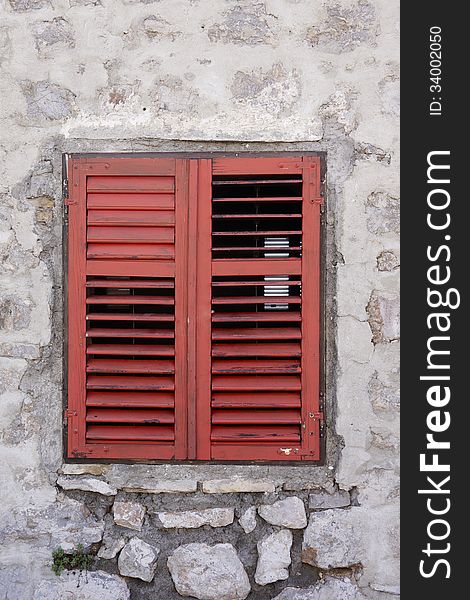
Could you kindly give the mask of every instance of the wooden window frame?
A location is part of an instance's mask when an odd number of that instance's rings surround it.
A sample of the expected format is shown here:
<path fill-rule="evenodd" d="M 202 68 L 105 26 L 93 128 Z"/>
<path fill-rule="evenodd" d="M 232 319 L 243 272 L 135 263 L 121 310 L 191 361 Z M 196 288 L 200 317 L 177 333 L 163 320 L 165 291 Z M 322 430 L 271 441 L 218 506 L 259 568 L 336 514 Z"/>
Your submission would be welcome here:
<path fill-rule="evenodd" d="M 207 193 L 211 182 L 194 167 L 195 162 L 209 164 L 220 159 L 271 159 L 275 161 L 282 159 L 304 158 L 312 162 L 318 170 L 317 181 L 317 197 L 314 204 L 320 208 L 320 217 L 315 230 L 309 230 L 308 235 L 319 235 L 319 255 L 315 260 L 319 261 L 319 278 L 309 282 L 302 277 L 304 289 L 312 283 L 317 298 L 319 354 L 317 389 L 318 403 L 313 417 L 320 441 L 314 457 L 310 457 L 306 460 L 292 460 L 287 451 L 285 457 L 258 460 L 250 456 L 227 460 L 211 458 L 207 450 L 198 456 L 193 455 L 197 435 L 194 425 L 187 436 L 188 450 L 184 458 L 185 448 L 179 458 L 177 449 L 174 458 L 147 458 L 128 456 L 108 459 L 104 457 L 91 457 L 79 452 L 72 455 L 67 450 L 69 442 L 69 430 L 77 416 L 76 411 L 67 406 L 69 349 L 68 317 L 69 307 L 67 291 L 69 287 L 67 273 L 69 268 L 67 244 L 64 244 L 64 326 L 64 425 L 64 446 L 64 458 L 67 462 L 171 464 L 191 463 L 196 459 L 198 463 L 259 464 L 272 464 L 321 466 L 325 463 L 326 445 L 326 432 L 323 427 L 325 407 L 325 296 L 326 282 L 325 259 L 326 206 L 325 189 L 326 155 L 320 152 L 221 153 L 109 153 L 64 155 L 63 167 L 64 198 L 65 202 L 64 241 L 70 235 L 68 215 L 69 207 L 74 204 L 74 192 L 83 193 L 83 181 L 81 177 L 78 182 L 69 169 L 73 162 L 79 160 L 96 164 L 110 162 L 117 158 L 133 160 L 137 158 L 180 159 L 187 161 L 185 167 L 181 162 L 179 168 L 188 168 L 189 195 L 197 193 L 198 198 Z M 181 414 L 182 420 L 181 427 L 185 428 L 194 421 L 196 410 L 196 397 L 200 389 L 208 386 L 207 374 L 201 373 L 196 358 L 199 353 L 207 352 L 207 335 L 196 335 L 196 329 L 202 327 L 193 320 L 183 336 L 184 344 L 193 346 L 186 368 L 190 391 L 188 398 L 192 397 Z M 197 208 L 189 201 L 188 193 L 180 193 L 180 201 L 188 203 L 187 217 L 189 222 L 193 221 L 203 228 L 210 220 L 210 202 L 197 203 Z M 188 264 L 186 270 L 188 293 L 183 302 L 204 308 L 204 300 L 196 293 L 196 278 L 200 278 L 200 266 L 197 270 Z M 210 249 L 192 239 L 186 240 L 188 256 L 199 256 L 205 252 L 211 265 Z M 211 324 L 207 316 L 201 320 L 203 329 Z M 302 415 L 307 424 L 312 417 L 311 413 Z M 308 336 L 312 333 L 302 325 L 302 334 Z M 119 167 L 125 164 L 119 160 Z M 204 310 L 211 310 L 206 304 Z M 306 295 L 303 290 L 303 303 Z M 197 289 L 203 289 L 200 284 Z"/>

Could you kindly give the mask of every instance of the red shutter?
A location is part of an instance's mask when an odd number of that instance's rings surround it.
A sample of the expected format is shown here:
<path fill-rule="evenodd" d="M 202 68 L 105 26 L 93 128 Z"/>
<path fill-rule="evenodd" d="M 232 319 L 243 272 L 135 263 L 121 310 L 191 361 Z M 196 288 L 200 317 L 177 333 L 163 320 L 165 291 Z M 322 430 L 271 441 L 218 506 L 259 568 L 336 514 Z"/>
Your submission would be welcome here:
<path fill-rule="evenodd" d="M 211 311 L 211 324 L 201 323 L 198 359 L 198 376 L 204 383 L 198 397 L 198 457 L 202 459 L 235 460 L 318 460 L 320 449 L 319 377 L 320 223 L 320 168 L 318 158 L 223 158 L 213 160 L 213 177 L 209 200 L 202 203 L 203 218 L 200 224 L 212 222 L 211 241 L 205 238 L 207 231 L 200 238 L 199 265 L 200 313 Z M 210 365 L 206 357 L 209 348 L 211 355 Z M 205 266 L 210 259 L 211 270 Z"/>
<path fill-rule="evenodd" d="M 318 158 L 232 158 L 189 160 L 184 159 L 131 157 L 127 158 L 73 158 L 69 163 L 68 320 L 68 456 L 73 457 L 127 459 L 302 460 L 319 458 L 319 274 L 320 175 Z"/>
<path fill-rule="evenodd" d="M 72 457 L 123 459 L 166 459 L 186 457 L 186 408 L 184 382 L 186 363 L 186 259 L 187 162 L 173 159 L 127 158 L 105 160 L 91 158 L 70 160 L 69 240 L 68 253 L 69 276 L 68 287 L 69 309 L 68 412 L 68 453 Z M 175 371 L 182 375 L 184 379 L 175 378 Z"/>

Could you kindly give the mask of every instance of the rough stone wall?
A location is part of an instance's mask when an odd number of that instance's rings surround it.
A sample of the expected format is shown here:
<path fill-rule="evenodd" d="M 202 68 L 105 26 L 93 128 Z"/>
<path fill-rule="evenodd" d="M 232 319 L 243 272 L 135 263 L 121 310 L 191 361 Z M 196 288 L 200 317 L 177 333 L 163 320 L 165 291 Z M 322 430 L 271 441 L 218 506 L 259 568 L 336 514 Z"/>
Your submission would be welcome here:
<path fill-rule="evenodd" d="M 1 423 L 0 600 L 109 599 L 175 599 L 184 596 L 220 600 L 248 599 L 389 600 L 398 598 L 398 354 L 399 350 L 398 47 L 398 3 L 380 0 L 1 0 L 0 37 L 1 96 L 0 183 L 0 419 Z M 64 465 L 62 458 L 62 243 L 61 156 L 63 152 L 206 151 L 325 151 L 327 166 L 327 389 L 328 445 L 325 466 L 121 465 Z M 68 552 L 80 542 L 95 555 L 89 576 L 51 573 L 51 552 L 60 545 Z"/>

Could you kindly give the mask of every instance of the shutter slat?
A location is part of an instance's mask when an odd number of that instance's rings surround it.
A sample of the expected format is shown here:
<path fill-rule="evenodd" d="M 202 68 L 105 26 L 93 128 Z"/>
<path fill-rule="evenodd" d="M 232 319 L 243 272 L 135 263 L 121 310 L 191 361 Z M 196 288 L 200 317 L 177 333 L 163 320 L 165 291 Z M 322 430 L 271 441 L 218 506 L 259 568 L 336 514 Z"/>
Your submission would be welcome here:
<path fill-rule="evenodd" d="M 279 343 L 275 344 L 267 343 L 216 343 L 214 342 L 212 346 L 212 356 L 217 358 L 232 357 L 301 357 L 301 348 L 300 343 Z"/>
<path fill-rule="evenodd" d="M 291 304 L 300 304 L 300 297 L 280 296 L 244 296 L 230 297 L 214 297 L 212 301 L 215 304 L 241 304 L 245 305 L 252 304 L 282 303 Z M 264 285 L 267 286 L 268 282 Z"/>
<path fill-rule="evenodd" d="M 280 203 L 301 202 L 303 197 L 276 196 L 266 197 L 253 197 L 245 196 L 243 197 L 217 197 L 212 200 L 214 204 L 221 203 L 233 202 L 240 203 L 238 202 L 257 203 L 265 203 L 282 202 Z"/>
<path fill-rule="evenodd" d="M 133 425 L 131 426 L 117 425 L 110 427 L 106 425 L 89 425 L 87 428 L 87 439 L 94 441 L 98 440 L 103 441 L 118 441 L 122 442 L 131 441 L 155 441 L 153 442 L 164 441 L 166 442 L 174 440 L 174 430 L 173 426 L 165 426 L 157 427 L 149 425 Z"/>
<path fill-rule="evenodd" d="M 269 219 L 271 218 L 276 219 L 281 218 L 285 219 L 296 218 L 300 218 L 303 216 L 300 214 L 292 214 L 282 213 L 264 214 L 257 213 L 255 214 L 213 214 L 213 220 L 226 219 L 249 219 L 253 221 L 260 219 Z"/>
<path fill-rule="evenodd" d="M 130 289 L 145 288 L 149 289 L 153 288 L 160 289 L 174 289 L 174 282 L 170 280 L 135 279 L 123 278 L 121 279 L 89 279 L 86 283 L 86 287 L 111 288 L 117 288 Z"/>
<path fill-rule="evenodd" d="M 300 361 L 288 360 L 255 360 L 251 359 L 237 360 L 224 359 L 214 360 L 212 362 L 212 374 L 276 374 L 297 373 L 301 373 Z"/>
<path fill-rule="evenodd" d="M 301 235 L 301 230 L 264 230 L 262 231 L 259 230 L 255 231 L 213 231 L 212 235 L 216 237 L 225 236 L 241 237 L 245 238 L 255 236 L 262 236 L 267 237 L 272 236 Z"/>
<path fill-rule="evenodd" d="M 296 179 L 248 179 L 246 180 L 213 180 L 213 186 L 235 185 L 251 185 L 249 186 L 258 185 L 274 184 L 277 185 L 285 185 L 293 183 L 298 184 L 300 180 Z"/>
<path fill-rule="evenodd" d="M 301 246 L 291 246 L 287 249 L 283 246 L 274 246 L 270 245 L 269 247 L 259 246 L 255 246 L 215 246 L 212 248 L 213 252 L 245 252 L 268 253 L 277 250 L 286 252 L 286 250 L 291 251 L 297 251 L 301 250 Z"/>
<path fill-rule="evenodd" d="M 96 176 L 88 177 L 87 186 L 87 191 L 92 192 L 102 191 L 111 193 L 126 192 L 130 192 L 138 194 L 152 192 L 152 193 L 163 192 L 174 192 L 175 188 L 174 177 L 156 176 L 148 176 L 140 175 L 138 176 Z"/>
<path fill-rule="evenodd" d="M 274 312 L 250 312 L 246 312 L 233 313 L 220 313 L 212 315 L 212 322 L 216 323 L 223 322 L 301 322 L 301 314 L 288 311 Z"/>
<path fill-rule="evenodd" d="M 86 405 L 93 407 L 148 408 L 174 408 L 174 395 L 170 392 L 147 392 L 97 391 L 89 391 L 87 394 Z"/>
<path fill-rule="evenodd" d="M 274 392 L 266 392 L 254 394 L 237 392 L 214 392 L 212 396 L 212 408 L 300 408 L 301 404 L 300 393 L 296 392 L 284 392 L 281 397 Z"/>
<path fill-rule="evenodd" d="M 267 376 L 260 376 L 240 375 L 236 377 L 219 375 L 212 378 L 212 390 L 217 391 L 296 391 L 301 389 L 301 381 L 299 376 L 287 376 L 279 375 L 275 377 Z"/>
<path fill-rule="evenodd" d="M 95 226 L 151 226 L 151 225 L 160 227 L 165 226 L 173 226 L 175 223 L 175 216 L 174 211 L 150 211 L 128 210 L 88 210 L 88 224 Z"/>
<path fill-rule="evenodd" d="M 273 280 L 269 282 L 265 280 L 261 281 L 247 281 L 239 280 L 217 281 L 212 282 L 212 288 L 221 287 L 242 287 L 246 286 L 253 287 L 264 287 L 268 284 L 273 285 L 280 285 L 297 286 L 301 284 L 301 281 L 297 279 L 281 280 Z"/>
<path fill-rule="evenodd" d="M 87 362 L 87 372 L 92 373 L 131 373 L 154 374 L 175 374 L 174 362 L 170 360 L 156 360 L 102 359 L 89 359 Z M 128 352 L 133 352 L 132 348 L 128 348 Z"/>
<path fill-rule="evenodd" d="M 92 328 L 86 332 L 86 337 L 93 338 L 112 338 L 116 337 L 123 338 L 140 338 L 163 339 L 174 338 L 174 331 L 169 329 L 116 329 Z"/>
<path fill-rule="evenodd" d="M 89 209 L 98 209 L 149 210 L 149 211 L 174 209 L 175 205 L 174 194 L 170 194 L 166 192 L 142 193 L 130 194 L 122 192 L 118 193 L 88 193 L 87 204 Z"/>
<path fill-rule="evenodd" d="M 275 410 L 269 410 L 261 409 L 257 407 L 253 410 L 215 410 L 212 417 L 212 421 L 214 425 L 275 425 L 295 425 L 301 423 L 301 415 L 300 410 L 291 410 L 281 409 L 277 405 Z"/>
<path fill-rule="evenodd" d="M 212 408 L 300 408 L 300 392 L 284 392 L 280 398 L 278 394 L 271 392 L 255 392 L 251 393 L 215 392 L 212 395 Z"/>
<path fill-rule="evenodd" d="M 155 244 L 162 243 L 174 243 L 174 228 L 165 226 L 158 227 L 112 226 L 88 226 L 87 242 L 91 242 L 127 244 L 126 243 L 142 244 L 146 242 Z"/>
<path fill-rule="evenodd" d="M 174 377 L 149 377 L 101 375 L 90 375 L 87 379 L 87 389 L 106 390 L 174 390 Z"/>
<path fill-rule="evenodd" d="M 175 259 L 175 250 L 173 245 L 163 244 L 147 244 L 141 243 L 137 244 L 129 243 L 88 243 L 87 258 L 92 259 L 133 259 L 140 260 L 144 259 L 148 260 L 167 259 Z"/>
<path fill-rule="evenodd" d="M 153 356 L 174 356 L 175 353 L 174 346 L 155 344 L 133 344 L 131 349 L 128 344 L 91 344 L 87 346 L 87 354 L 92 355 L 124 355 L 129 356 L 130 350 L 134 356 L 140 356 L 144 355 Z"/>
<path fill-rule="evenodd" d="M 301 339 L 301 333 L 299 329 L 286 327 L 287 328 L 247 328 L 219 329 L 213 330 L 212 337 L 213 340 L 232 340 L 236 339 L 253 340 L 258 340 L 297 339 Z"/>
<path fill-rule="evenodd" d="M 133 409 L 107 408 L 92 408 L 88 410 L 86 420 L 91 423 L 117 423 L 170 424 L 174 423 L 174 414 L 172 410 L 144 409 Z"/>
<path fill-rule="evenodd" d="M 151 313 L 140 313 L 142 314 L 134 313 L 89 313 L 85 319 L 89 321 L 98 320 L 121 321 L 146 321 L 169 322 L 174 321 L 174 315 L 169 314 Z"/>
<path fill-rule="evenodd" d="M 270 426 L 239 425 L 225 426 L 216 425 L 212 427 L 211 439 L 215 442 L 220 441 L 234 442 L 239 441 L 262 442 L 266 441 L 281 442 L 294 442 L 298 443 L 300 440 L 299 427 L 295 425 L 268 425 Z"/>
<path fill-rule="evenodd" d="M 174 297 L 165 296 L 130 295 L 113 295 L 94 295 L 87 298 L 87 304 L 116 304 L 123 305 L 127 304 L 131 305 L 136 304 L 141 304 L 170 305 L 174 305 Z"/>

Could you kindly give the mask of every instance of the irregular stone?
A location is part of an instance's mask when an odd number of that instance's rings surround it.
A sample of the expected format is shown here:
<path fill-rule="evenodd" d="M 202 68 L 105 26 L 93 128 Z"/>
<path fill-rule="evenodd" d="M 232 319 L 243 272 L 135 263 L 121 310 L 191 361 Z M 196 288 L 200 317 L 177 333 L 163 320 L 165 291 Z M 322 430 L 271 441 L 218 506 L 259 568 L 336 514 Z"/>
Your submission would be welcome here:
<path fill-rule="evenodd" d="M 213 527 L 224 527 L 234 522 L 234 508 L 212 508 L 198 511 L 184 511 L 175 513 L 169 512 L 158 512 L 157 514 L 164 528 L 197 528 L 207 524 Z"/>
<path fill-rule="evenodd" d="M 400 405 L 400 396 L 398 383 L 396 387 L 385 384 L 379 377 L 377 371 L 375 371 L 370 379 L 368 387 L 368 392 L 374 412 L 379 415 L 383 415 L 384 412 L 398 410 Z"/>
<path fill-rule="evenodd" d="M 308 526 L 304 532 L 302 551 L 302 562 L 324 569 L 343 568 L 350 567 L 360 562 L 361 558 L 359 543 L 354 531 L 352 510 L 333 509 L 311 513 Z"/>
<path fill-rule="evenodd" d="M 377 257 L 377 269 L 380 271 L 392 271 L 396 269 L 400 266 L 400 260 L 393 250 L 383 250 Z"/>
<path fill-rule="evenodd" d="M 376 161 L 374 162 L 382 163 L 388 165 L 391 163 L 391 153 L 381 148 L 369 143 L 358 143 L 354 149 L 354 157 L 356 161 L 361 160 Z"/>
<path fill-rule="evenodd" d="M 13 294 L 8 294 L 0 296 L 0 328 L 9 331 L 17 331 L 27 328 L 31 322 L 32 304 L 29 299 L 25 299 Z"/>
<path fill-rule="evenodd" d="M 12 343 L 4 342 L 0 344 L 0 356 L 15 358 L 36 359 L 40 357 L 40 349 L 38 345 L 22 343 Z"/>
<path fill-rule="evenodd" d="M 291 558 L 290 554 L 293 538 L 292 533 L 288 530 L 282 530 L 272 534 L 257 543 L 258 554 L 258 560 L 254 578 L 256 583 L 260 585 L 265 585 L 280 580 L 286 580 L 289 576 L 288 568 L 291 563 Z"/>
<path fill-rule="evenodd" d="M 57 481 L 58 486 L 65 490 L 78 490 L 92 492 L 107 496 L 113 496 L 117 494 L 117 490 L 104 481 L 98 479 L 85 477 L 86 478 L 77 478 L 59 477 Z"/>
<path fill-rule="evenodd" d="M 230 544 L 217 544 L 213 546 L 197 543 L 180 546 L 169 557 L 167 563 L 173 581 L 177 591 L 180 595 L 194 597 L 200 600 L 244 600 L 250 592 L 251 588 L 248 577 L 234 547 Z"/>
<path fill-rule="evenodd" d="M 253 479 L 233 478 L 231 479 L 224 479 L 204 481 L 202 485 L 203 492 L 215 494 L 220 493 L 261 493 L 266 492 L 271 493 L 275 491 L 275 485 L 273 481 L 258 479 Z"/>
<path fill-rule="evenodd" d="M 237 71 L 230 88 L 235 102 L 243 107 L 253 107 L 262 108 L 272 115 L 279 116 L 291 113 L 301 94 L 300 78 L 298 72 L 294 69 L 289 72 L 285 69 L 282 63 L 278 62 L 269 71 L 258 70 L 249 72 Z"/>
<path fill-rule="evenodd" d="M 400 234 L 400 199 L 386 192 L 380 191 L 375 191 L 368 196 L 366 204 L 367 224 L 368 230 L 372 233 L 378 235 L 389 233 Z"/>
<path fill-rule="evenodd" d="M 375 39 L 379 32 L 379 26 L 377 21 L 375 8 L 373 4 L 367 0 L 360 0 L 354 4 L 343 6 L 338 3 L 326 5 L 327 18 L 323 23 L 310 27 L 307 31 L 306 39 L 309 44 L 325 52 L 337 54 L 351 51 L 360 45 L 366 44 L 375 45 Z"/>
<path fill-rule="evenodd" d="M 197 491 L 197 481 L 188 479 L 186 480 L 164 480 L 153 478 L 141 478 L 133 480 L 128 480 L 120 489 L 127 492 L 148 493 L 191 493 Z"/>
<path fill-rule="evenodd" d="M 49 196 L 41 196 L 34 198 L 30 199 L 29 201 L 35 208 L 35 220 L 38 224 L 45 225 L 49 225 L 52 221 L 53 215 L 54 199 Z"/>
<path fill-rule="evenodd" d="M 64 496 L 59 494 L 56 503 L 52 497 L 51 502 L 45 509 L 28 509 L 26 522 L 21 525 L 21 538 L 34 541 L 45 540 L 44 545 L 52 550 L 60 547 L 67 553 L 71 553 L 81 544 L 86 552 L 90 549 L 92 545 L 102 541 L 104 530 L 104 522 L 96 518 L 82 502 Z"/>
<path fill-rule="evenodd" d="M 376 584 L 372 583 L 370 585 L 371 589 L 388 594 L 400 596 L 400 586 Z"/>
<path fill-rule="evenodd" d="M 400 115 L 400 85 L 398 75 L 389 75 L 379 82 L 379 88 L 381 95 L 381 99 L 384 112 L 398 118 Z"/>
<path fill-rule="evenodd" d="M 8 0 L 13 10 L 20 12 L 25 12 L 31 10 L 36 10 L 48 5 L 50 5 L 50 0 Z"/>
<path fill-rule="evenodd" d="M 11 55 L 12 46 L 10 37 L 9 32 L 9 28 L 5 27 L 0 27 L 0 64 L 9 59 Z"/>
<path fill-rule="evenodd" d="M 246 6 L 236 5 L 225 13 L 224 19 L 221 23 L 217 23 L 210 27 L 207 33 L 209 38 L 213 42 L 220 41 L 224 43 L 232 43 L 240 45 L 254 45 L 270 43 L 273 39 L 273 35 L 267 19 L 266 5 L 260 2 Z"/>
<path fill-rule="evenodd" d="M 157 40 L 167 38 L 174 40 L 182 33 L 175 30 L 169 22 L 162 18 L 154 15 L 150 15 L 144 19 L 142 26 L 144 31 L 148 38 Z"/>
<path fill-rule="evenodd" d="M 74 47 L 74 42 L 73 31 L 70 23 L 61 17 L 57 17 L 49 21 L 43 21 L 35 23 L 33 27 L 33 33 L 35 40 L 36 48 L 40 51 L 47 47 L 58 44 L 63 46 Z"/>
<path fill-rule="evenodd" d="M 34 593 L 33 600 L 65 600 L 66 598 L 72 600 L 130 600 L 130 592 L 124 580 L 117 576 L 101 571 L 88 571 L 86 576 L 77 572 L 64 571 L 61 575 L 50 580 L 43 580 L 37 587 Z"/>
<path fill-rule="evenodd" d="M 98 558 L 109 559 L 113 559 L 124 546 L 125 546 L 126 542 L 124 538 L 107 537 L 103 541 L 101 546 L 97 554 Z"/>
<path fill-rule="evenodd" d="M 65 498 L 42 512 L 30 515 L 29 522 L 32 531 L 36 536 L 46 531 L 51 537 L 51 548 L 61 547 L 66 553 L 73 553 L 80 543 L 87 552 L 92 545 L 101 541 L 104 533 L 104 522 L 95 518 L 84 504 L 69 498 Z"/>
<path fill-rule="evenodd" d="M 309 509 L 326 509 L 346 507 L 350 505 L 351 501 L 349 492 L 344 490 L 340 490 L 332 494 L 322 491 L 309 494 Z"/>
<path fill-rule="evenodd" d="M 256 516 L 256 507 L 252 506 L 245 510 L 238 520 L 240 525 L 243 529 L 246 534 L 251 533 L 255 529 L 257 525 Z"/>
<path fill-rule="evenodd" d="M 75 95 L 69 90 L 45 80 L 36 82 L 28 81 L 22 81 L 22 90 L 26 100 L 27 106 L 27 114 L 32 120 L 41 119 L 45 119 L 49 121 L 58 121 L 66 119 L 72 116 L 75 112 Z"/>
<path fill-rule="evenodd" d="M 300 498 L 294 496 L 276 502 L 271 505 L 263 505 L 258 508 L 258 514 L 266 521 L 271 524 L 294 529 L 302 529 L 307 526 L 307 520 L 304 503 Z"/>
<path fill-rule="evenodd" d="M 372 334 L 372 342 L 375 344 L 386 343 L 400 338 L 400 298 L 395 296 L 392 297 L 373 290 L 370 297 L 366 310 L 369 324 Z"/>
<path fill-rule="evenodd" d="M 326 577 L 324 581 L 308 588 L 303 589 L 290 587 L 286 588 L 272 600 L 366 600 L 365 596 L 361 593 L 357 585 L 347 578 Z"/>
<path fill-rule="evenodd" d="M 138 503 L 129 501 L 118 501 L 114 503 L 113 508 L 114 522 L 118 525 L 135 530 L 140 531 L 142 527 L 146 511 L 145 507 Z"/>
<path fill-rule="evenodd" d="M 134 537 L 125 545 L 120 554 L 118 560 L 118 568 L 121 575 L 140 579 L 147 582 L 152 581 L 155 573 L 157 560 L 160 550 L 157 548 L 136 537 Z"/>
<path fill-rule="evenodd" d="M 70 6 L 87 6 L 85 5 L 101 6 L 102 4 L 101 0 L 69 0 L 70 4 Z M 153 3 L 154 0 L 152 0 Z"/>
<path fill-rule="evenodd" d="M 109 469 L 109 465 L 101 464 L 63 464 L 60 469 L 60 472 L 65 475 L 76 475 L 89 474 L 99 476 L 104 475 Z"/>
<path fill-rule="evenodd" d="M 328 99 L 325 103 L 320 106 L 319 113 L 323 119 L 332 120 L 344 129 L 345 133 L 349 134 L 357 128 L 357 122 L 356 105 L 357 93 L 354 88 L 348 86 L 336 90 Z"/>

